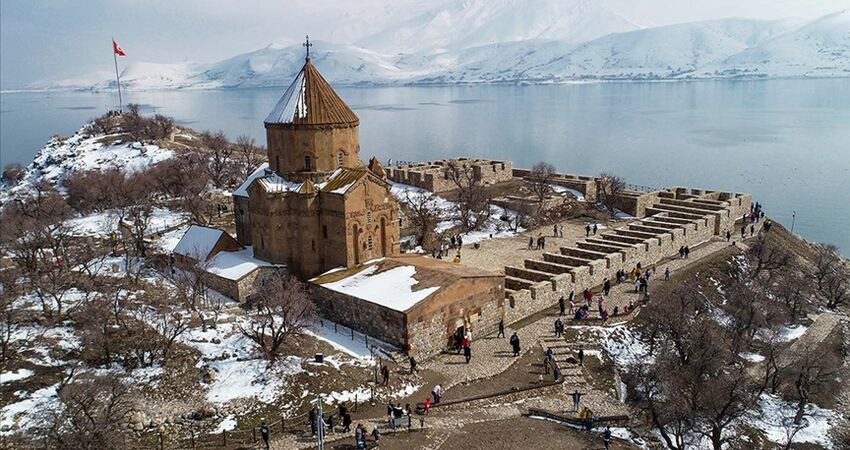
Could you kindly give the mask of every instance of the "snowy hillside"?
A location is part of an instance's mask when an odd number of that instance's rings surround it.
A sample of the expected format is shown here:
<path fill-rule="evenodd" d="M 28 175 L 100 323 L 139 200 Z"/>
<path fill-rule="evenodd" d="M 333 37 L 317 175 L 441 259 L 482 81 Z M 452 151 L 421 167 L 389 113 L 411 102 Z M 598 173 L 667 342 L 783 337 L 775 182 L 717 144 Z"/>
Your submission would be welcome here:
<path fill-rule="evenodd" d="M 582 1 L 564 3 L 553 0 L 545 0 L 545 8 L 534 8 L 531 0 L 505 0 L 484 2 L 477 1 L 449 2 L 438 8 L 419 10 L 410 18 L 358 40 L 360 46 L 315 42 L 312 57 L 326 78 L 338 85 L 509 82 L 543 83 L 601 79 L 627 80 L 701 78 L 841 77 L 850 75 L 850 11 L 839 12 L 806 23 L 795 20 L 769 21 L 731 18 L 642 29 L 601 6 Z M 122 82 L 127 89 L 221 88 L 287 86 L 303 62 L 303 48 L 300 44 L 284 45 L 277 44 L 211 64 L 132 64 L 123 71 Z M 114 81 L 102 75 L 55 82 L 53 88 L 114 89 Z M 95 83 L 85 81 L 94 79 L 103 80 Z"/>
<path fill-rule="evenodd" d="M 162 148 L 156 145 L 117 141 L 113 140 L 113 136 L 105 135 L 92 135 L 90 125 L 86 125 L 69 138 L 54 137 L 37 153 L 33 161 L 26 168 L 24 178 L 11 189 L 0 182 L 0 205 L 21 193 L 29 193 L 38 183 L 47 182 L 59 187 L 65 178 L 73 173 L 100 169 L 121 168 L 129 172 L 145 169 L 161 161 L 171 158 L 173 154 L 172 150 Z"/>

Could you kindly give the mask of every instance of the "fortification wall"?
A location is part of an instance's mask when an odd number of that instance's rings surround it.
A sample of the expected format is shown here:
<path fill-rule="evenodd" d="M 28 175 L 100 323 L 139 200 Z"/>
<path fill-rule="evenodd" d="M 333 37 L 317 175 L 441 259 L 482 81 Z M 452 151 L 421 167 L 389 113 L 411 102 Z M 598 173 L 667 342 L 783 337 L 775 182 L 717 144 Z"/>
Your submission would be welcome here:
<path fill-rule="evenodd" d="M 428 161 L 429 162 L 389 166 L 387 172 L 388 179 L 395 182 L 416 186 L 434 193 L 440 193 L 455 190 L 456 186 L 449 176 L 449 169 L 452 164 L 472 171 L 475 178 L 479 180 L 485 185 L 490 185 L 512 180 L 513 174 L 513 163 L 509 161 L 503 161 L 469 158 L 462 158 Z"/>

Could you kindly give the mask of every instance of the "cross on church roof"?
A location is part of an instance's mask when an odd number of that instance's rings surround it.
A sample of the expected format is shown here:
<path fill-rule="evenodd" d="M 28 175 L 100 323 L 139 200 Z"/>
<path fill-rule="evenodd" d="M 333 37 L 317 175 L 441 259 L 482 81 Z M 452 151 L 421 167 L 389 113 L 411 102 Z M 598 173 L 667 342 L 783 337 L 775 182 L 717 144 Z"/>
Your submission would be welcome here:
<path fill-rule="evenodd" d="M 309 60 L 310 58 L 310 47 L 314 46 L 311 44 L 309 39 L 309 35 L 307 35 L 306 38 L 306 42 L 303 44 L 301 45 L 304 46 L 306 49 L 306 60 Z"/>

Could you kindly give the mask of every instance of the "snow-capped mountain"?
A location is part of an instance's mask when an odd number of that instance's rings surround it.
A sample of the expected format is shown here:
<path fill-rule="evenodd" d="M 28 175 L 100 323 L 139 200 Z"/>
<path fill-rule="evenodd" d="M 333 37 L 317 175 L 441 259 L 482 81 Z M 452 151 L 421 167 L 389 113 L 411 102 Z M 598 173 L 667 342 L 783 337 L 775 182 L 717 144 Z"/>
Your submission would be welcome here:
<path fill-rule="evenodd" d="M 412 53 L 424 51 L 457 50 L 491 44 L 540 39 L 551 39 L 569 42 L 581 42 L 597 38 L 610 33 L 634 30 L 640 27 L 598 2 L 586 0 L 457 0 L 422 12 L 393 26 L 360 39 L 356 43 L 361 47 L 391 52 Z"/>
<path fill-rule="evenodd" d="M 769 21 L 733 18 L 637 29 L 603 8 L 590 8 L 587 2 L 579 1 L 557 6 L 555 0 L 541 0 L 551 8 L 553 20 L 529 6 L 532 0 L 501 0 L 489 2 L 471 0 L 461 3 L 451 1 L 442 9 L 426 9 L 407 21 L 361 39 L 358 46 L 315 42 L 311 56 L 326 78 L 336 84 L 418 84 L 504 82 L 519 83 L 545 83 L 578 80 L 636 80 L 657 79 L 805 77 L 850 77 L 850 11 L 844 11 L 807 22 L 792 20 Z M 222 88 L 286 86 L 303 63 L 303 47 L 296 45 L 272 45 L 216 63 L 132 64 L 122 74 L 123 86 L 130 89 Z M 114 81 L 102 77 L 101 82 L 76 84 L 67 80 L 52 86 L 104 89 L 114 88 Z M 398 48 L 373 49 L 369 44 L 394 43 L 407 46 L 418 35 L 422 43 L 419 49 L 399 52 Z M 592 30 L 608 33 L 595 39 L 580 41 Z M 524 14 L 509 15 L 527 2 Z M 618 27 L 632 31 L 607 32 Z M 588 8 L 591 12 L 578 14 Z"/>

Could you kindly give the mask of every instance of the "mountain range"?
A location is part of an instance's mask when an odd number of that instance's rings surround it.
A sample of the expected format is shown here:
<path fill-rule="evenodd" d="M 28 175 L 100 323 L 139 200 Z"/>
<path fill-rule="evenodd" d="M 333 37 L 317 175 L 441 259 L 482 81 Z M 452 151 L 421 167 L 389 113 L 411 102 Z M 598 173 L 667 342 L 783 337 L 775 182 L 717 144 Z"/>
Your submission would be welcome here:
<path fill-rule="evenodd" d="M 850 77 L 850 9 L 807 21 L 789 19 L 775 21 L 733 18 L 651 27 L 641 26 L 598 3 L 585 0 L 453 0 L 434 6 L 389 11 L 385 20 L 364 31 L 362 17 L 334 31 L 337 35 L 356 36 L 348 44 L 315 41 L 310 56 L 328 80 L 339 85 L 403 85 L 469 83 L 549 83 L 602 80 L 671 80 L 717 78 Z M 123 89 L 190 89 L 286 86 L 304 63 L 304 48 L 299 44 L 274 44 L 215 63 L 132 63 L 121 74 Z M 115 81 L 104 72 L 69 80 L 54 81 L 30 86 L 39 89 L 115 89 Z"/>

